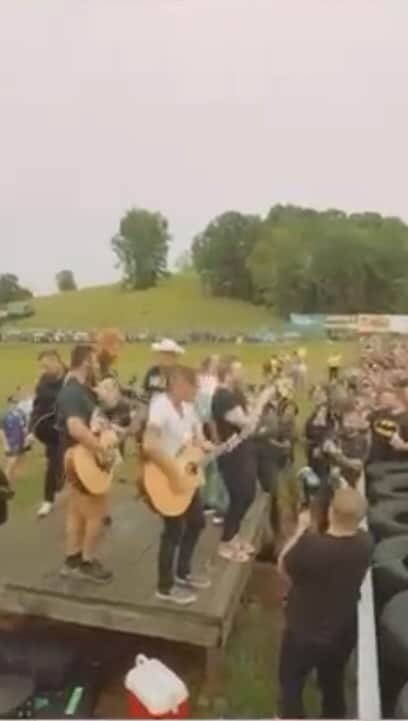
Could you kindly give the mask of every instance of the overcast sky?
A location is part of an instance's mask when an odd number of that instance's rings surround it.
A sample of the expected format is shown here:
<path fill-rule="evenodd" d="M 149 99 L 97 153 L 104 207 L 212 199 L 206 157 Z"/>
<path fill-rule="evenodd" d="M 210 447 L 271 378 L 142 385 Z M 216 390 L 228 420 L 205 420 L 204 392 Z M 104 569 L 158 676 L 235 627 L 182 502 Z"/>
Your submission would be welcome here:
<path fill-rule="evenodd" d="M 408 42 L 408 0 L 0 0 L 0 272 L 13 271 L 37 293 L 53 290 L 56 270 L 72 267 L 81 286 L 106 282 L 117 277 L 109 241 L 123 212 L 133 204 L 161 211 L 169 218 L 173 238 L 173 257 L 178 255 L 211 217 L 227 209 L 264 213 L 276 202 L 359 210 L 373 210 L 408 218 Z"/>

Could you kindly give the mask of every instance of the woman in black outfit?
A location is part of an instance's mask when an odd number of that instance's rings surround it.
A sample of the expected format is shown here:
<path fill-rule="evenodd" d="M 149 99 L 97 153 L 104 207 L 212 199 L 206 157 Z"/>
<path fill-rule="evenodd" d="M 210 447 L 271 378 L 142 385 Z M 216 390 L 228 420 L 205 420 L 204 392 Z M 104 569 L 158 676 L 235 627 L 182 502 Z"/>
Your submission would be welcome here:
<path fill-rule="evenodd" d="M 57 397 L 63 385 L 66 374 L 66 369 L 57 351 L 52 349 L 42 352 L 39 357 L 42 373 L 36 388 L 32 412 L 29 427 L 29 431 L 44 445 L 46 458 L 46 467 L 44 487 L 44 499 L 38 511 L 38 517 L 44 517 L 49 514 L 53 507 L 54 499 L 57 491 L 61 486 L 63 477 L 62 456 L 59 431 L 56 426 L 56 405 Z"/>
<path fill-rule="evenodd" d="M 313 511 L 316 521 L 316 523 L 320 530 L 324 531 L 327 523 L 327 516 L 332 494 L 330 484 L 330 474 L 332 463 L 330 455 L 325 452 L 325 442 L 334 440 L 337 429 L 337 421 L 328 403 L 323 403 L 318 405 L 306 421 L 305 428 L 306 449 L 307 463 L 319 479 L 320 486 L 313 500 Z"/>
<path fill-rule="evenodd" d="M 244 440 L 232 451 L 225 454 L 218 459 L 218 466 L 228 491 L 229 497 L 229 505 L 225 515 L 223 532 L 219 554 L 224 559 L 237 562 L 247 562 L 254 551 L 251 545 L 244 542 L 239 536 L 241 523 L 255 497 L 257 471 L 255 449 L 253 442 L 249 440 Z M 241 389 L 242 383 L 242 364 L 235 358 L 228 358 L 220 362 L 219 373 L 219 385 L 214 394 L 212 402 L 212 415 L 215 426 L 218 441 L 224 442 L 250 425 L 251 419 L 247 412 L 247 405 L 245 397 Z"/>

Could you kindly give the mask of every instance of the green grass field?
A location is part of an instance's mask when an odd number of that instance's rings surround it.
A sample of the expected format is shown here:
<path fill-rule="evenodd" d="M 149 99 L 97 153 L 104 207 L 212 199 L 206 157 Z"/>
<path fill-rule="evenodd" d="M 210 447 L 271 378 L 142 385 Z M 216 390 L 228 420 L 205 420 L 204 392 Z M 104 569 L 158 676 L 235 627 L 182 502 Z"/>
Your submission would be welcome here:
<path fill-rule="evenodd" d="M 34 301 L 35 316 L 18 323 L 23 327 L 39 328 L 91 330 L 95 328 L 117 326 L 128 331 L 179 332 L 191 331 L 195 329 L 227 331 L 235 332 L 268 328 L 279 324 L 269 310 L 237 300 L 206 297 L 202 294 L 198 278 L 192 276 L 175 276 L 161 282 L 158 287 L 145 291 L 126 292 L 117 285 L 96 287 L 39 298 Z"/>
<path fill-rule="evenodd" d="M 226 670 L 222 696 L 214 708 L 202 710 L 196 708 L 195 713 L 208 717 L 219 716 L 260 718 L 273 716 L 276 712 L 276 673 L 277 655 L 282 618 L 277 599 L 271 601 L 269 597 L 276 596 L 276 583 L 271 569 L 262 572 L 262 585 L 254 589 L 252 602 L 239 613 L 237 626 L 228 643 L 226 657 Z M 0 378 L 0 402 L 3 407 L 6 397 L 18 384 L 33 388 L 37 372 L 36 358 L 41 347 L 24 344 L 18 345 L 2 344 L 0 348 L 1 373 Z M 251 379 L 256 381 L 260 376 L 261 364 L 273 350 L 272 346 L 250 345 L 228 345 L 210 346 L 196 345 L 187 350 L 185 361 L 196 367 L 202 358 L 210 352 L 235 353 L 241 358 Z M 44 463 L 42 449 L 37 446 L 27 459 L 23 474 L 19 484 L 12 512 L 17 513 L 23 508 L 32 507 L 34 514 L 36 505 L 41 498 Z M 149 347 L 141 345 L 126 345 L 118 367 L 121 378 L 125 381 L 135 373 L 141 378 L 152 361 L 152 355 Z M 327 341 L 304 343 L 308 351 L 308 360 L 312 377 L 315 381 L 325 376 L 327 357 L 334 346 Z M 184 662 L 188 670 L 187 677 L 194 694 L 199 685 L 199 673 L 188 658 Z M 336 348 L 343 356 L 345 363 L 353 357 L 356 348 L 351 344 L 336 344 Z M 309 688 L 309 712 L 317 718 L 316 695 Z M 60 351 L 67 362 L 69 357 L 69 348 L 63 346 Z M 127 463 L 127 472 L 131 477 L 133 459 Z M 307 408 L 305 401 L 302 406 L 303 415 Z M 52 323 L 51 309 L 48 322 Z"/>

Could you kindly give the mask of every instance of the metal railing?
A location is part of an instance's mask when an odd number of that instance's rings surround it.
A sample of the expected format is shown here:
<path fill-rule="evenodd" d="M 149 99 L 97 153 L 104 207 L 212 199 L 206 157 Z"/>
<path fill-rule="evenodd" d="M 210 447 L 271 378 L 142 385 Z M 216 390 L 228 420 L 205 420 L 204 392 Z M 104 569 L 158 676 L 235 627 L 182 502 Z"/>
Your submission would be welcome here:
<path fill-rule="evenodd" d="M 379 721 L 382 717 L 380 690 L 377 641 L 372 574 L 370 569 L 365 578 L 362 588 L 358 611 L 358 634 L 357 657 L 357 706 L 358 718 L 362 721 Z M 365 480 L 363 475 L 360 482 L 360 489 L 365 497 Z M 367 528 L 366 519 L 362 525 Z"/>

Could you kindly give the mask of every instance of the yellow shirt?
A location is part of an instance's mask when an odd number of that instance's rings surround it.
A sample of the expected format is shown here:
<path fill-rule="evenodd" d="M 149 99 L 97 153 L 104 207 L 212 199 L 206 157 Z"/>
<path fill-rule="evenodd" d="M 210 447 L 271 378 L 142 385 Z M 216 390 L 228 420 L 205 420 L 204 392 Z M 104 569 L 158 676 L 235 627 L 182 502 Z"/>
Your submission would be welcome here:
<path fill-rule="evenodd" d="M 332 368 L 337 368 L 341 367 L 342 359 L 341 355 L 330 355 L 328 359 L 328 366 Z"/>

